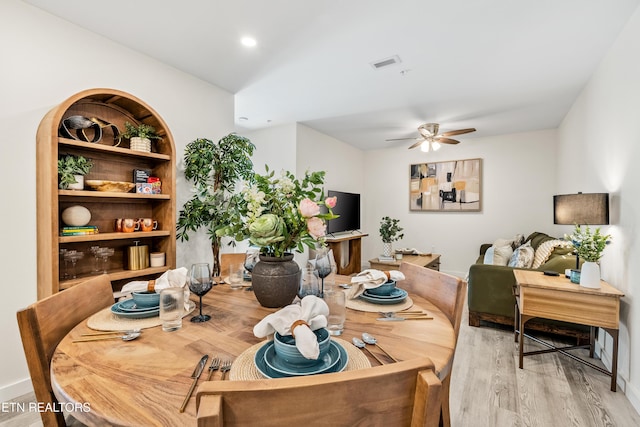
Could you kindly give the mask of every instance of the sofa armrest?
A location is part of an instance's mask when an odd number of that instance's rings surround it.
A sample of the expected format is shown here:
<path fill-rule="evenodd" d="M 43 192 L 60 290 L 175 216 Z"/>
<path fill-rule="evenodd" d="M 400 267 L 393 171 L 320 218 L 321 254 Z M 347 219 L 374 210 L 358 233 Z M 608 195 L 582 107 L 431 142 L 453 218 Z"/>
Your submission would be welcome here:
<path fill-rule="evenodd" d="M 483 243 L 485 244 L 481 244 L 479 254 L 480 256 L 484 256 L 486 252 L 492 245 L 493 244 L 487 243 Z"/>
<path fill-rule="evenodd" d="M 474 264 L 469 268 L 468 285 L 468 304 L 470 312 L 492 313 L 508 317 L 514 317 L 515 299 L 513 295 L 513 287 L 516 283 L 512 267 L 496 265 Z"/>

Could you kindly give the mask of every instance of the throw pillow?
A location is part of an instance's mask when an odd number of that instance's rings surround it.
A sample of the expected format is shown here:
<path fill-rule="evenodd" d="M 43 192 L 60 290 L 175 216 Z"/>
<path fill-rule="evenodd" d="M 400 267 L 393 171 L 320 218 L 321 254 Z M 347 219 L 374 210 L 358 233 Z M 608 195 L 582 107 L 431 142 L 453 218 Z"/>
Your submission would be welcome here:
<path fill-rule="evenodd" d="M 494 246 L 490 246 L 486 251 L 484 255 L 483 264 L 487 265 L 491 265 L 493 264 L 495 248 Z"/>
<path fill-rule="evenodd" d="M 531 268 L 534 258 L 534 251 L 530 243 L 528 242 L 516 248 L 508 264 L 509 267 L 526 268 Z"/>
<path fill-rule="evenodd" d="M 510 260 L 513 253 L 513 248 L 509 245 L 499 247 L 495 247 L 493 261 L 493 265 L 499 265 L 506 266 Z"/>
<path fill-rule="evenodd" d="M 506 245 L 510 245 L 512 249 L 513 250 L 514 250 L 521 245 L 524 241 L 524 235 L 520 234 L 516 234 L 513 238 L 508 239 L 500 238 L 496 240 L 493 244 L 493 245 L 497 247 L 501 247 Z"/>
<path fill-rule="evenodd" d="M 542 242 L 535 251 L 534 260 L 531 268 L 538 268 L 547 261 L 552 253 L 556 247 L 571 247 L 571 243 L 567 241 L 559 239 L 555 239 Z"/>

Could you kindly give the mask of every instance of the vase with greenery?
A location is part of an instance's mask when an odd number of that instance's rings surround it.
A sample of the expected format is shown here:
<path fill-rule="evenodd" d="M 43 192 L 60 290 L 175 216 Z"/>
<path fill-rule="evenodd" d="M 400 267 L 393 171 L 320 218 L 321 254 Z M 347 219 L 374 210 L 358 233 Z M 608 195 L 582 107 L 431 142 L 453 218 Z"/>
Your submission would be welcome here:
<path fill-rule="evenodd" d="M 255 266 L 252 272 L 252 286 L 259 302 L 265 307 L 278 307 L 289 304 L 297 294 L 300 283 L 300 270 L 293 258 L 292 251 L 303 252 L 305 247 L 314 248 L 318 245 L 323 245 L 326 232 L 326 221 L 337 217 L 331 212 L 337 201 L 335 197 L 325 198 L 322 189 L 325 172 L 306 172 L 302 179 L 298 179 L 290 171 L 284 171 L 278 176 L 267 167 L 264 175 L 256 174 L 254 181 L 241 192 L 242 199 L 238 211 L 241 215 L 237 217 L 226 226 L 218 230 L 219 235 L 231 236 L 238 241 L 248 239 L 251 244 L 260 248 L 260 261 Z"/>
<path fill-rule="evenodd" d="M 392 253 L 392 242 L 402 239 L 404 237 L 403 230 L 399 225 L 399 220 L 388 217 L 390 216 L 386 216 L 382 218 L 380 227 L 379 231 L 381 238 L 383 242 L 383 256 L 387 257 L 391 257 Z"/>
<path fill-rule="evenodd" d="M 243 201 L 240 194 L 235 193 L 236 184 L 241 180 L 251 182 L 254 176 L 253 165 L 251 159 L 255 146 L 249 139 L 231 133 L 221 139 L 216 143 L 208 139 L 196 139 L 186 146 L 184 156 L 184 168 L 185 178 L 193 184 L 192 190 L 193 196 L 182 206 L 177 223 L 177 237 L 182 241 L 188 241 L 190 232 L 205 228 L 211 242 L 213 257 L 212 275 L 216 277 L 221 275 L 219 254 L 222 234 L 219 230 L 228 228 L 230 224 L 236 222 L 241 215 L 240 210 Z"/>
<path fill-rule="evenodd" d="M 581 258 L 585 261 L 582 266 L 580 276 L 580 285 L 584 287 L 593 288 L 600 288 L 600 276 L 599 261 L 605 248 L 611 242 L 611 236 L 602 234 L 599 227 L 592 231 L 587 224 L 583 229 L 580 225 L 576 225 L 574 231 L 571 235 L 565 235 L 565 239 L 571 242 L 579 259 Z"/>
<path fill-rule="evenodd" d="M 88 174 L 93 166 L 92 161 L 82 156 L 66 155 L 58 159 L 59 189 L 71 189 L 82 190 L 84 187 L 84 175 Z"/>

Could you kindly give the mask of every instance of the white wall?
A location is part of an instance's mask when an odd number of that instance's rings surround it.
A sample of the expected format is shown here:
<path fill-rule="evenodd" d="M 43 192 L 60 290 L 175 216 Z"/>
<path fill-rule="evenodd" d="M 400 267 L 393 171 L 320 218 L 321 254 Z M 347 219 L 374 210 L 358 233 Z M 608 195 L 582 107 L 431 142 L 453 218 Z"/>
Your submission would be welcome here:
<path fill-rule="evenodd" d="M 640 199 L 637 194 L 640 175 L 639 161 L 640 123 L 638 116 L 640 108 L 640 8 L 633 15 L 563 122 L 558 133 L 558 169 L 557 192 L 561 194 L 578 192 L 611 192 L 611 225 L 602 229 L 613 236 L 612 244 L 605 250 L 601 265 L 602 278 L 626 294 L 622 300 L 620 318 L 620 337 L 618 382 L 635 408 L 640 412 L 640 332 L 640 304 L 634 300 L 640 292 L 640 263 Z M 599 340 L 604 346 L 603 362 L 610 364 L 612 342 L 609 338 Z M 564 227 L 561 232 L 569 232 L 572 227 Z"/>
<path fill-rule="evenodd" d="M 114 88 L 133 94 L 152 106 L 166 121 L 175 139 L 178 156 L 182 158 L 184 145 L 197 137 L 219 138 L 233 130 L 233 99 L 232 95 L 181 72 L 97 36 L 17 0 L 1 0 L 0 5 L 0 51 L 4 60 L 0 71 L 0 180 L 3 184 L 1 217 L 4 227 L 0 249 L 1 288 L 4 297 L 0 299 L 0 333 L 3 343 L 2 362 L 0 366 L 0 401 L 6 401 L 29 391 L 31 386 L 19 336 L 15 313 L 36 300 L 36 234 L 35 135 L 39 123 L 46 112 L 72 95 L 86 89 L 99 87 Z M 189 193 L 180 176 L 177 192 L 185 201 Z M 186 262 L 184 254 L 189 246 L 178 244 L 178 263 Z M 83 54 L 75 54 L 73 49 L 79 49 Z"/>
<path fill-rule="evenodd" d="M 363 255 L 367 260 L 382 254 L 382 243 L 379 236 L 380 220 L 384 216 L 400 219 L 400 225 L 405 231 L 405 238 L 394 243 L 394 247 L 413 247 L 423 251 L 434 251 L 441 254 L 441 270 L 462 277 L 466 276 L 468 268 L 477 258 L 480 243 L 492 242 L 499 237 L 511 237 L 518 233 L 527 235 L 534 231 L 550 232 L 553 223 L 552 212 L 552 197 L 555 186 L 555 156 L 549 154 L 555 151 L 555 131 L 549 130 L 482 138 L 466 138 L 458 145 L 444 145 L 438 152 L 424 153 L 417 149 L 411 150 L 394 148 L 365 152 L 365 192 L 367 196 L 363 211 L 365 228 L 370 234 L 368 244 L 363 246 Z M 442 161 L 460 160 L 472 158 L 482 158 L 482 212 L 450 212 L 446 213 L 409 211 L 409 169 L 411 164 Z"/>

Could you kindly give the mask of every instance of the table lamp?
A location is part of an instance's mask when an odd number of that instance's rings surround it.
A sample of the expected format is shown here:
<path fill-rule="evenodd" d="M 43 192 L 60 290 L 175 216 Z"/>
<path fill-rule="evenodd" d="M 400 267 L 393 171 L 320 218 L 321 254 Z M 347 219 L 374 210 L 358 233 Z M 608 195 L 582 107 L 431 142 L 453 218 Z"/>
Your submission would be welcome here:
<path fill-rule="evenodd" d="M 554 202 L 554 224 L 565 225 L 609 225 L 609 193 L 586 193 L 578 192 L 577 194 L 557 195 L 553 196 Z M 579 259 L 576 254 L 576 269 L 579 269 Z"/>

